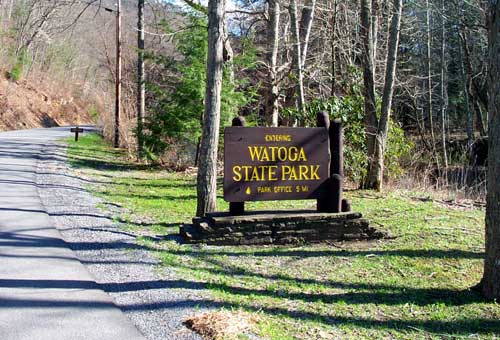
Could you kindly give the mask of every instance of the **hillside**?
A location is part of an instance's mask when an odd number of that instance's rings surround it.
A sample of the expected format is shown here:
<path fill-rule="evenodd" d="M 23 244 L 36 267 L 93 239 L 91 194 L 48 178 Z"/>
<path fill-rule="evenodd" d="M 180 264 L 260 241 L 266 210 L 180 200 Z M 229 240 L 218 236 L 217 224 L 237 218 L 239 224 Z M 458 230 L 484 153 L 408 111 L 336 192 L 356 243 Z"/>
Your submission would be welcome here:
<path fill-rule="evenodd" d="M 9 80 L 5 71 L 0 72 L 0 131 L 12 130 L 80 124 L 89 124 L 93 122 L 90 112 L 95 111 L 90 104 L 80 99 L 74 98 L 69 91 L 47 81 L 23 80 L 16 82 Z"/>

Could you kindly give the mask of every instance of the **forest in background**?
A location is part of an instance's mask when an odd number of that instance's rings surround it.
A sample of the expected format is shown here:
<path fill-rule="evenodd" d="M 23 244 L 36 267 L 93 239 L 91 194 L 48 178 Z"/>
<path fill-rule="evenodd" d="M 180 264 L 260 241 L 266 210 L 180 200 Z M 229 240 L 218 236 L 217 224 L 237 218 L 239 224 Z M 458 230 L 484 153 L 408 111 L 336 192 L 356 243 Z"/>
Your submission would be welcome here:
<path fill-rule="evenodd" d="M 270 126 L 315 126 L 316 112 L 325 111 L 344 122 L 346 145 L 346 174 L 357 186 L 367 182 L 369 165 L 370 132 L 369 109 L 377 121 L 385 110 L 390 113 L 387 142 L 384 154 L 386 179 L 397 180 L 401 185 L 434 184 L 455 176 L 457 188 L 463 188 L 471 174 L 481 179 L 484 173 L 470 168 L 470 149 L 476 139 L 487 135 L 487 33 L 486 18 L 488 1 L 453 1 L 435 0 L 401 1 L 402 5 L 393 85 L 387 84 L 388 55 L 395 28 L 391 23 L 398 1 L 287 0 L 230 1 L 225 15 L 224 48 L 224 78 L 222 94 L 221 127 L 227 126 L 237 114 L 244 115 L 249 125 Z M 5 0 L 0 2 L 0 58 L 11 81 L 16 82 L 25 79 L 48 79 L 56 89 L 71 91 L 75 97 L 91 103 L 91 110 L 98 112 L 106 136 L 112 140 L 114 130 L 115 2 L 102 0 Z M 145 47 L 146 103 L 143 153 L 149 161 L 180 169 L 194 165 L 201 134 L 205 91 L 207 50 L 207 4 L 188 0 L 171 2 L 150 0 L 145 2 Z M 135 155 L 137 104 L 137 1 L 123 1 L 123 108 L 120 135 L 121 145 Z M 389 86 L 393 92 L 392 103 L 384 108 L 384 93 Z M 472 183 L 481 188 L 484 182 Z M 367 75 L 372 75 L 371 85 Z"/>

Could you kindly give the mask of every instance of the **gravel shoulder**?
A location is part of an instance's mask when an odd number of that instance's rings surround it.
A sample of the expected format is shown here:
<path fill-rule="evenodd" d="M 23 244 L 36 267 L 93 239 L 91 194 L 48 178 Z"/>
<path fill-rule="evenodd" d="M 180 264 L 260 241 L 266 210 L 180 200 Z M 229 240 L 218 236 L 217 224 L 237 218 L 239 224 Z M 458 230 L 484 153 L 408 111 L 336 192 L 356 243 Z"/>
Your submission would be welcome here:
<path fill-rule="evenodd" d="M 152 252 L 136 244 L 136 235 L 123 229 L 116 221 L 115 217 L 120 215 L 120 208 L 103 202 L 99 199 L 92 196 L 85 188 L 92 184 L 92 180 L 79 177 L 67 162 L 65 145 L 60 144 L 46 144 L 44 153 L 58 156 L 39 160 L 36 179 L 42 202 L 64 239 L 93 276 L 100 287 L 110 295 L 115 303 L 148 339 L 179 340 L 202 339 L 181 324 L 186 317 L 207 309 L 209 305 L 208 292 L 204 290 L 202 285 L 190 281 L 179 280 L 174 271 L 161 266 Z M 107 207 L 101 210 L 97 207 Z"/>

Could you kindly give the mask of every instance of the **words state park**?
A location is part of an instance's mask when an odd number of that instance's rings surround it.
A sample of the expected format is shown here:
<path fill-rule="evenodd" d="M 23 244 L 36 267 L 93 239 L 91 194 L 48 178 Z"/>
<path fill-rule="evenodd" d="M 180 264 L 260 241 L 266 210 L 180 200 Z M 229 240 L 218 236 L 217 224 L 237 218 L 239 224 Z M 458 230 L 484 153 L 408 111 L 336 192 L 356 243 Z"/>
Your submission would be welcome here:
<path fill-rule="evenodd" d="M 237 182 L 242 181 L 248 182 L 257 181 L 292 181 L 315 180 L 320 180 L 319 171 L 321 165 L 315 164 L 294 164 L 291 162 L 307 162 L 307 156 L 303 147 L 288 146 L 290 147 L 278 146 L 247 146 L 251 161 L 254 162 L 269 163 L 271 164 L 253 165 L 233 165 L 232 170 L 233 175 L 232 179 Z M 279 164 L 285 162 L 288 164 Z"/>

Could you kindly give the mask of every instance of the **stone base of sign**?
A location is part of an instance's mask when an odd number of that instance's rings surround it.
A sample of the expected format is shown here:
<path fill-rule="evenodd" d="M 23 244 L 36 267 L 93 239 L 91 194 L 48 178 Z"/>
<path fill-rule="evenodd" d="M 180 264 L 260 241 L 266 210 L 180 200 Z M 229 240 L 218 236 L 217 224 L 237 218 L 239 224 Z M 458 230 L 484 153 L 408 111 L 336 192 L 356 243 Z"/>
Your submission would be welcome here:
<path fill-rule="evenodd" d="M 362 218 L 362 214 L 353 212 L 343 213 L 319 213 L 315 211 L 282 211 L 278 212 L 249 212 L 239 216 L 231 216 L 227 213 L 213 213 L 204 218 L 193 218 L 193 224 L 181 226 L 180 232 L 186 241 L 192 243 L 201 243 L 217 245 L 253 245 L 278 244 L 317 243 L 332 240 L 367 240 L 385 238 L 386 234 L 372 227 L 367 219 Z"/>

